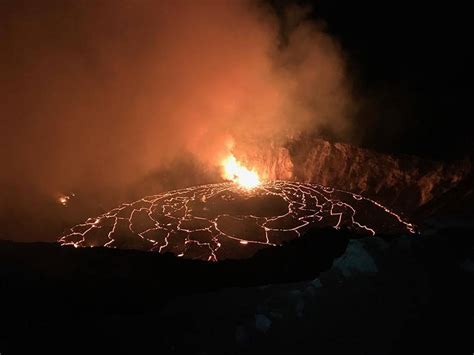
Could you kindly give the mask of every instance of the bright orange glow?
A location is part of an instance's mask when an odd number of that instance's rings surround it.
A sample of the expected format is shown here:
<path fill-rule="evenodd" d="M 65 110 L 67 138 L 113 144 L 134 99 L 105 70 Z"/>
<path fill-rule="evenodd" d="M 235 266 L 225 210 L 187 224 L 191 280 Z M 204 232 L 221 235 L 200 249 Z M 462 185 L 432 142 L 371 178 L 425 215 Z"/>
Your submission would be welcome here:
<path fill-rule="evenodd" d="M 246 189 L 251 189 L 256 187 L 261 184 L 260 179 L 258 175 L 254 170 L 250 170 L 245 167 L 239 162 L 235 158 L 232 154 L 226 158 L 222 161 L 223 171 L 223 177 L 236 183 L 242 187 Z"/>
<path fill-rule="evenodd" d="M 70 195 L 62 194 L 58 196 L 57 197 L 57 202 L 62 205 L 66 207 L 67 207 L 71 199 L 76 196 L 75 193 L 71 193 Z"/>
<path fill-rule="evenodd" d="M 62 205 L 65 206 L 67 205 L 70 198 L 69 196 L 63 195 L 58 198 L 58 202 Z"/>

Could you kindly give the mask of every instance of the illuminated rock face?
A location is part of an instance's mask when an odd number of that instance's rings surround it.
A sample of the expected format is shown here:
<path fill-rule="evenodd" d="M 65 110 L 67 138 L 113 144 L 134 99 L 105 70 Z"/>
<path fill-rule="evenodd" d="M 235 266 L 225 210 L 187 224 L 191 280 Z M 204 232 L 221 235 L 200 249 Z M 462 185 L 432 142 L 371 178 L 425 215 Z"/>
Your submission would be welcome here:
<path fill-rule="evenodd" d="M 315 183 L 365 195 L 406 214 L 412 214 L 420 207 L 435 200 L 458 185 L 472 173 L 472 163 L 468 160 L 460 161 L 450 164 L 427 160 L 411 156 L 396 157 L 342 143 L 333 143 L 320 139 L 308 139 L 296 143 L 287 148 L 265 148 L 242 152 L 243 160 L 251 166 L 257 166 L 264 176 L 270 179 L 296 180 L 304 182 Z"/>
<path fill-rule="evenodd" d="M 64 245 L 73 245 L 77 247 L 101 246 L 136 249 L 160 252 L 170 252 L 181 257 L 214 261 L 225 259 L 236 259 L 250 257 L 260 249 L 279 245 L 286 241 L 297 238 L 311 226 L 339 228 L 345 226 L 360 234 L 391 233 L 414 233 L 413 226 L 388 209 L 374 201 L 355 194 L 318 185 L 281 181 L 266 182 L 253 190 L 242 190 L 233 183 L 225 183 L 197 186 L 146 197 L 123 205 L 74 227 L 58 241 Z"/>

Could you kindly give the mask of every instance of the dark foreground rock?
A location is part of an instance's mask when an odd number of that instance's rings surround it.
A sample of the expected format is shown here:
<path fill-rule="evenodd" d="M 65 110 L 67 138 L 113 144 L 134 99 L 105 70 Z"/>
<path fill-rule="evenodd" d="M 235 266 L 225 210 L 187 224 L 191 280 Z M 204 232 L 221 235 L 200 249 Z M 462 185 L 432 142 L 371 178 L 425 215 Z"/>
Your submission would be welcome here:
<path fill-rule="evenodd" d="M 355 240 L 349 231 L 327 230 L 295 240 L 281 247 L 262 250 L 250 259 L 212 263 L 179 259 L 169 255 L 99 248 L 88 249 L 60 247 L 53 244 L 0 242 L 0 273 L 2 310 L 0 344 L 1 354 L 32 353 L 160 353 L 212 354 L 267 353 L 322 353 L 380 354 L 441 351 L 452 354 L 472 351 L 473 289 L 472 257 L 473 253 L 472 229 L 433 230 L 427 236 L 369 237 Z"/>

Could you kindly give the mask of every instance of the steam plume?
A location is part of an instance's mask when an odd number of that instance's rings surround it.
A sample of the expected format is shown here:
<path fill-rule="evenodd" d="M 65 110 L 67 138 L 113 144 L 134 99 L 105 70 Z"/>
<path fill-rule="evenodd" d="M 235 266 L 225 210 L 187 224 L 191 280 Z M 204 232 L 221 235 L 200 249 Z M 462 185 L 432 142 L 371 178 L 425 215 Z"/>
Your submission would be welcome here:
<path fill-rule="evenodd" d="M 350 103 L 344 72 L 344 62 L 338 45 L 321 30 L 321 26 L 304 20 L 305 10 L 289 9 L 287 20 L 290 25 L 283 41 L 279 29 L 279 21 L 270 7 L 249 1 L 192 0 L 148 1 L 4 1 L 0 7 L 1 38 L 0 44 L 0 62 L 3 79 L 0 87 L 2 124 L 1 184 L 32 185 L 44 191 L 68 190 L 84 184 L 100 189 L 126 185 L 184 154 L 191 152 L 202 162 L 210 166 L 216 165 L 232 144 L 251 145 L 255 143 L 282 142 L 305 131 L 313 131 L 323 127 L 343 132 L 348 129 L 348 111 Z"/>

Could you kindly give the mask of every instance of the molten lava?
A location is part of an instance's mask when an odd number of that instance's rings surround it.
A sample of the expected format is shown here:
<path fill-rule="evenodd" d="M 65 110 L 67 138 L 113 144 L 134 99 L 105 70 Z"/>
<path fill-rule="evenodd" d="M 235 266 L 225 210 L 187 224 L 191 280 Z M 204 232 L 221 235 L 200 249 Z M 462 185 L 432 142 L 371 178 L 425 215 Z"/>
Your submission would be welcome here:
<path fill-rule="evenodd" d="M 223 177 L 227 180 L 233 181 L 241 187 L 247 189 L 252 189 L 262 184 L 258 175 L 254 170 L 250 170 L 245 167 L 239 162 L 235 158 L 232 154 L 226 158 L 222 161 L 223 171 Z"/>
<path fill-rule="evenodd" d="M 68 206 L 71 199 L 76 196 L 75 193 L 71 193 L 70 195 L 61 194 L 58 198 L 57 196 L 57 202 L 63 206 L 66 207 Z"/>
<path fill-rule="evenodd" d="M 58 201 L 61 205 L 66 206 L 69 199 L 69 196 L 60 196 L 58 199 Z"/>
<path fill-rule="evenodd" d="M 284 181 L 265 181 L 255 188 L 245 191 L 234 182 L 228 182 L 190 187 L 149 196 L 120 206 L 73 227 L 58 239 L 61 244 L 77 247 L 90 247 L 101 246 L 115 248 L 144 250 L 162 253 L 171 253 L 179 257 L 212 261 L 247 258 L 255 254 L 260 249 L 277 246 L 301 236 L 311 227 L 350 228 L 355 234 L 368 235 L 398 233 L 415 233 L 415 227 L 394 212 L 375 201 L 357 194 L 315 184 Z"/>

